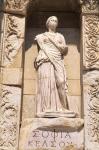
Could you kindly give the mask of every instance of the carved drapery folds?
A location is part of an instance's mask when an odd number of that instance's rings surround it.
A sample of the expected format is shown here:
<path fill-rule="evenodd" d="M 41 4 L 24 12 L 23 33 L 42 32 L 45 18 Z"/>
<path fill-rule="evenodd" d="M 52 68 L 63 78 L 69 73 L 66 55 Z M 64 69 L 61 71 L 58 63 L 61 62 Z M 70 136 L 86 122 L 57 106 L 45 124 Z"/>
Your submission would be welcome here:
<path fill-rule="evenodd" d="M 13 63 L 14 59 L 18 53 L 21 48 L 22 48 L 24 40 L 24 31 L 25 19 L 24 17 L 20 17 L 8 14 L 5 14 L 5 25 L 6 29 L 5 27 L 4 38 L 3 37 L 4 41 L 4 46 L 2 54 L 2 65 L 4 66 L 8 66 Z"/>

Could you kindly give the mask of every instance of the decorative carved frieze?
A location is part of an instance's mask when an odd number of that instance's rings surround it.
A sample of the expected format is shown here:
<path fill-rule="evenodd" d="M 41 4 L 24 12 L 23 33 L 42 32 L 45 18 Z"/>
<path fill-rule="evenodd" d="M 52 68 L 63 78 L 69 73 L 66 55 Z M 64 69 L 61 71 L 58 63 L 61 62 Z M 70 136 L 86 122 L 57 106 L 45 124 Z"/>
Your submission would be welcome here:
<path fill-rule="evenodd" d="M 99 16 L 97 15 L 88 15 L 84 17 L 83 24 L 84 22 L 83 27 L 83 46 L 84 50 L 83 54 L 84 56 L 83 55 L 84 59 L 83 62 L 85 69 L 89 69 L 93 68 L 91 69 L 95 68 L 99 69 Z"/>
<path fill-rule="evenodd" d="M 20 105 L 21 93 L 21 89 L 19 87 L 5 86 L 3 84 L 1 94 L 2 94 L 0 102 L 0 149 L 5 150 L 17 150 L 18 148 L 18 137 L 19 129 L 20 113 Z"/>
<path fill-rule="evenodd" d="M 81 6 L 82 12 L 82 40 L 83 66 L 83 71 L 82 69 L 83 77 L 83 93 L 84 107 L 84 111 L 85 129 L 85 150 L 98 150 L 99 148 L 99 70 L 98 72 L 99 68 L 99 0 L 81 0 L 82 8 Z"/>
<path fill-rule="evenodd" d="M 9 13 L 18 14 L 25 15 L 26 13 L 27 6 L 30 0 L 6 0 L 4 6 L 4 11 L 8 12 Z"/>
<path fill-rule="evenodd" d="M 84 105 L 85 113 L 84 111 L 85 115 L 85 140 L 86 150 L 98 150 L 99 148 L 99 71 L 93 71 L 86 73 L 84 76 Z"/>
<path fill-rule="evenodd" d="M 3 42 L 4 40 L 3 44 L 4 43 L 2 54 L 2 65 L 4 66 L 8 66 L 13 63 L 14 60 L 20 49 L 22 48 L 24 40 L 24 35 L 25 23 L 25 19 L 24 17 L 20 17 L 8 14 L 5 14 L 5 28 Z"/>
<path fill-rule="evenodd" d="M 80 0 L 80 2 L 82 6 L 82 12 L 87 13 L 99 13 L 99 0 Z"/>
<path fill-rule="evenodd" d="M 0 67 L 1 65 L 1 57 L 2 45 L 2 41 L 3 37 L 2 39 L 3 32 L 3 28 L 2 26 L 3 22 L 2 24 L 3 20 L 3 13 L 0 13 Z M 1 69 L 0 68 L 0 70 L 1 70 Z"/>
<path fill-rule="evenodd" d="M 23 45 L 24 41 L 25 23 L 25 17 L 20 15 L 14 15 L 6 13 L 3 13 L 2 30 L 2 35 L 1 60 L 1 70 L 0 75 L 1 79 L 0 90 L 0 134 L 0 149 L 5 150 L 18 150 L 19 133 L 20 119 L 20 112 L 21 102 L 22 94 L 21 96 L 22 91 L 21 87 L 22 83 L 22 60 L 23 54 L 22 54 L 24 46 Z M 17 62 L 18 60 L 20 63 L 20 64 Z M 1 85 L 4 84 L 6 85 Z M 14 75 L 14 79 L 13 77 Z"/>

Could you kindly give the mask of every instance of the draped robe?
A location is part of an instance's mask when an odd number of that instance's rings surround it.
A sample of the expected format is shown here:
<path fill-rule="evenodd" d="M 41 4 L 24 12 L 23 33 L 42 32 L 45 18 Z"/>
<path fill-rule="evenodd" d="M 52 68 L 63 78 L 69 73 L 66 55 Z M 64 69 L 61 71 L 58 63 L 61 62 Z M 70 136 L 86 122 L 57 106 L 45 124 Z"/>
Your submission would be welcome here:
<path fill-rule="evenodd" d="M 36 40 L 38 45 L 39 53 L 35 61 L 35 65 L 37 69 L 38 73 L 38 77 L 37 92 L 36 98 L 37 106 L 36 105 L 37 111 L 36 109 L 38 117 L 40 115 L 38 114 L 49 112 L 56 112 L 63 111 L 66 109 L 68 109 L 68 102 L 67 87 L 66 74 L 64 64 L 64 54 L 66 53 L 67 49 L 64 37 L 59 33 L 55 33 L 55 35 L 48 33 L 50 32 L 46 32 L 36 36 L 35 40 Z M 60 47 L 58 46 L 60 43 Z"/>

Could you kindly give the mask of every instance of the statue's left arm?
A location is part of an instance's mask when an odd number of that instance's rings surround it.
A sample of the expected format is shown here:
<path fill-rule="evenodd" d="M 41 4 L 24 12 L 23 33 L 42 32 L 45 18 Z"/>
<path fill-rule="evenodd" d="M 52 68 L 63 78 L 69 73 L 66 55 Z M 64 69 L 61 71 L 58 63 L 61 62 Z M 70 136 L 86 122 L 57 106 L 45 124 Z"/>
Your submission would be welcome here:
<path fill-rule="evenodd" d="M 60 50 L 63 55 L 66 55 L 68 51 L 68 47 L 67 47 L 65 39 L 63 35 L 59 34 L 59 39 L 60 39 L 58 43 L 57 41 L 57 48 L 58 46 Z"/>
<path fill-rule="evenodd" d="M 58 48 L 62 55 L 66 55 L 68 51 L 68 48 L 66 44 L 64 36 L 59 33 L 58 32 L 58 37 L 56 41 L 50 38 L 50 36 L 45 33 L 44 35 L 47 36 L 51 43 L 52 42 L 54 45 L 55 46 Z"/>

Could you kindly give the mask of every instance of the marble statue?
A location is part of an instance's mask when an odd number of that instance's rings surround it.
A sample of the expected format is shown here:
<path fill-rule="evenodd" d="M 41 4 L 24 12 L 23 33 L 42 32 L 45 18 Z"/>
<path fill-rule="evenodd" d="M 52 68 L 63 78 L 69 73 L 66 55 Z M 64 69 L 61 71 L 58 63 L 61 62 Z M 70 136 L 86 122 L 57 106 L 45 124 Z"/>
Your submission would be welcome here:
<path fill-rule="evenodd" d="M 75 113 L 69 110 L 68 103 L 68 94 L 66 75 L 64 64 L 64 57 L 66 54 L 68 50 L 68 48 L 67 46 L 63 35 L 55 31 L 58 25 L 58 19 L 56 16 L 52 16 L 47 19 L 46 26 L 48 30 L 47 32 L 40 34 L 35 37 L 36 42 L 37 40 L 38 50 L 39 54 L 35 60 L 34 65 L 38 73 L 38 83 L 36 99 L 36 107 L 37 117 L 75 117 L 76 115 Z"/>

